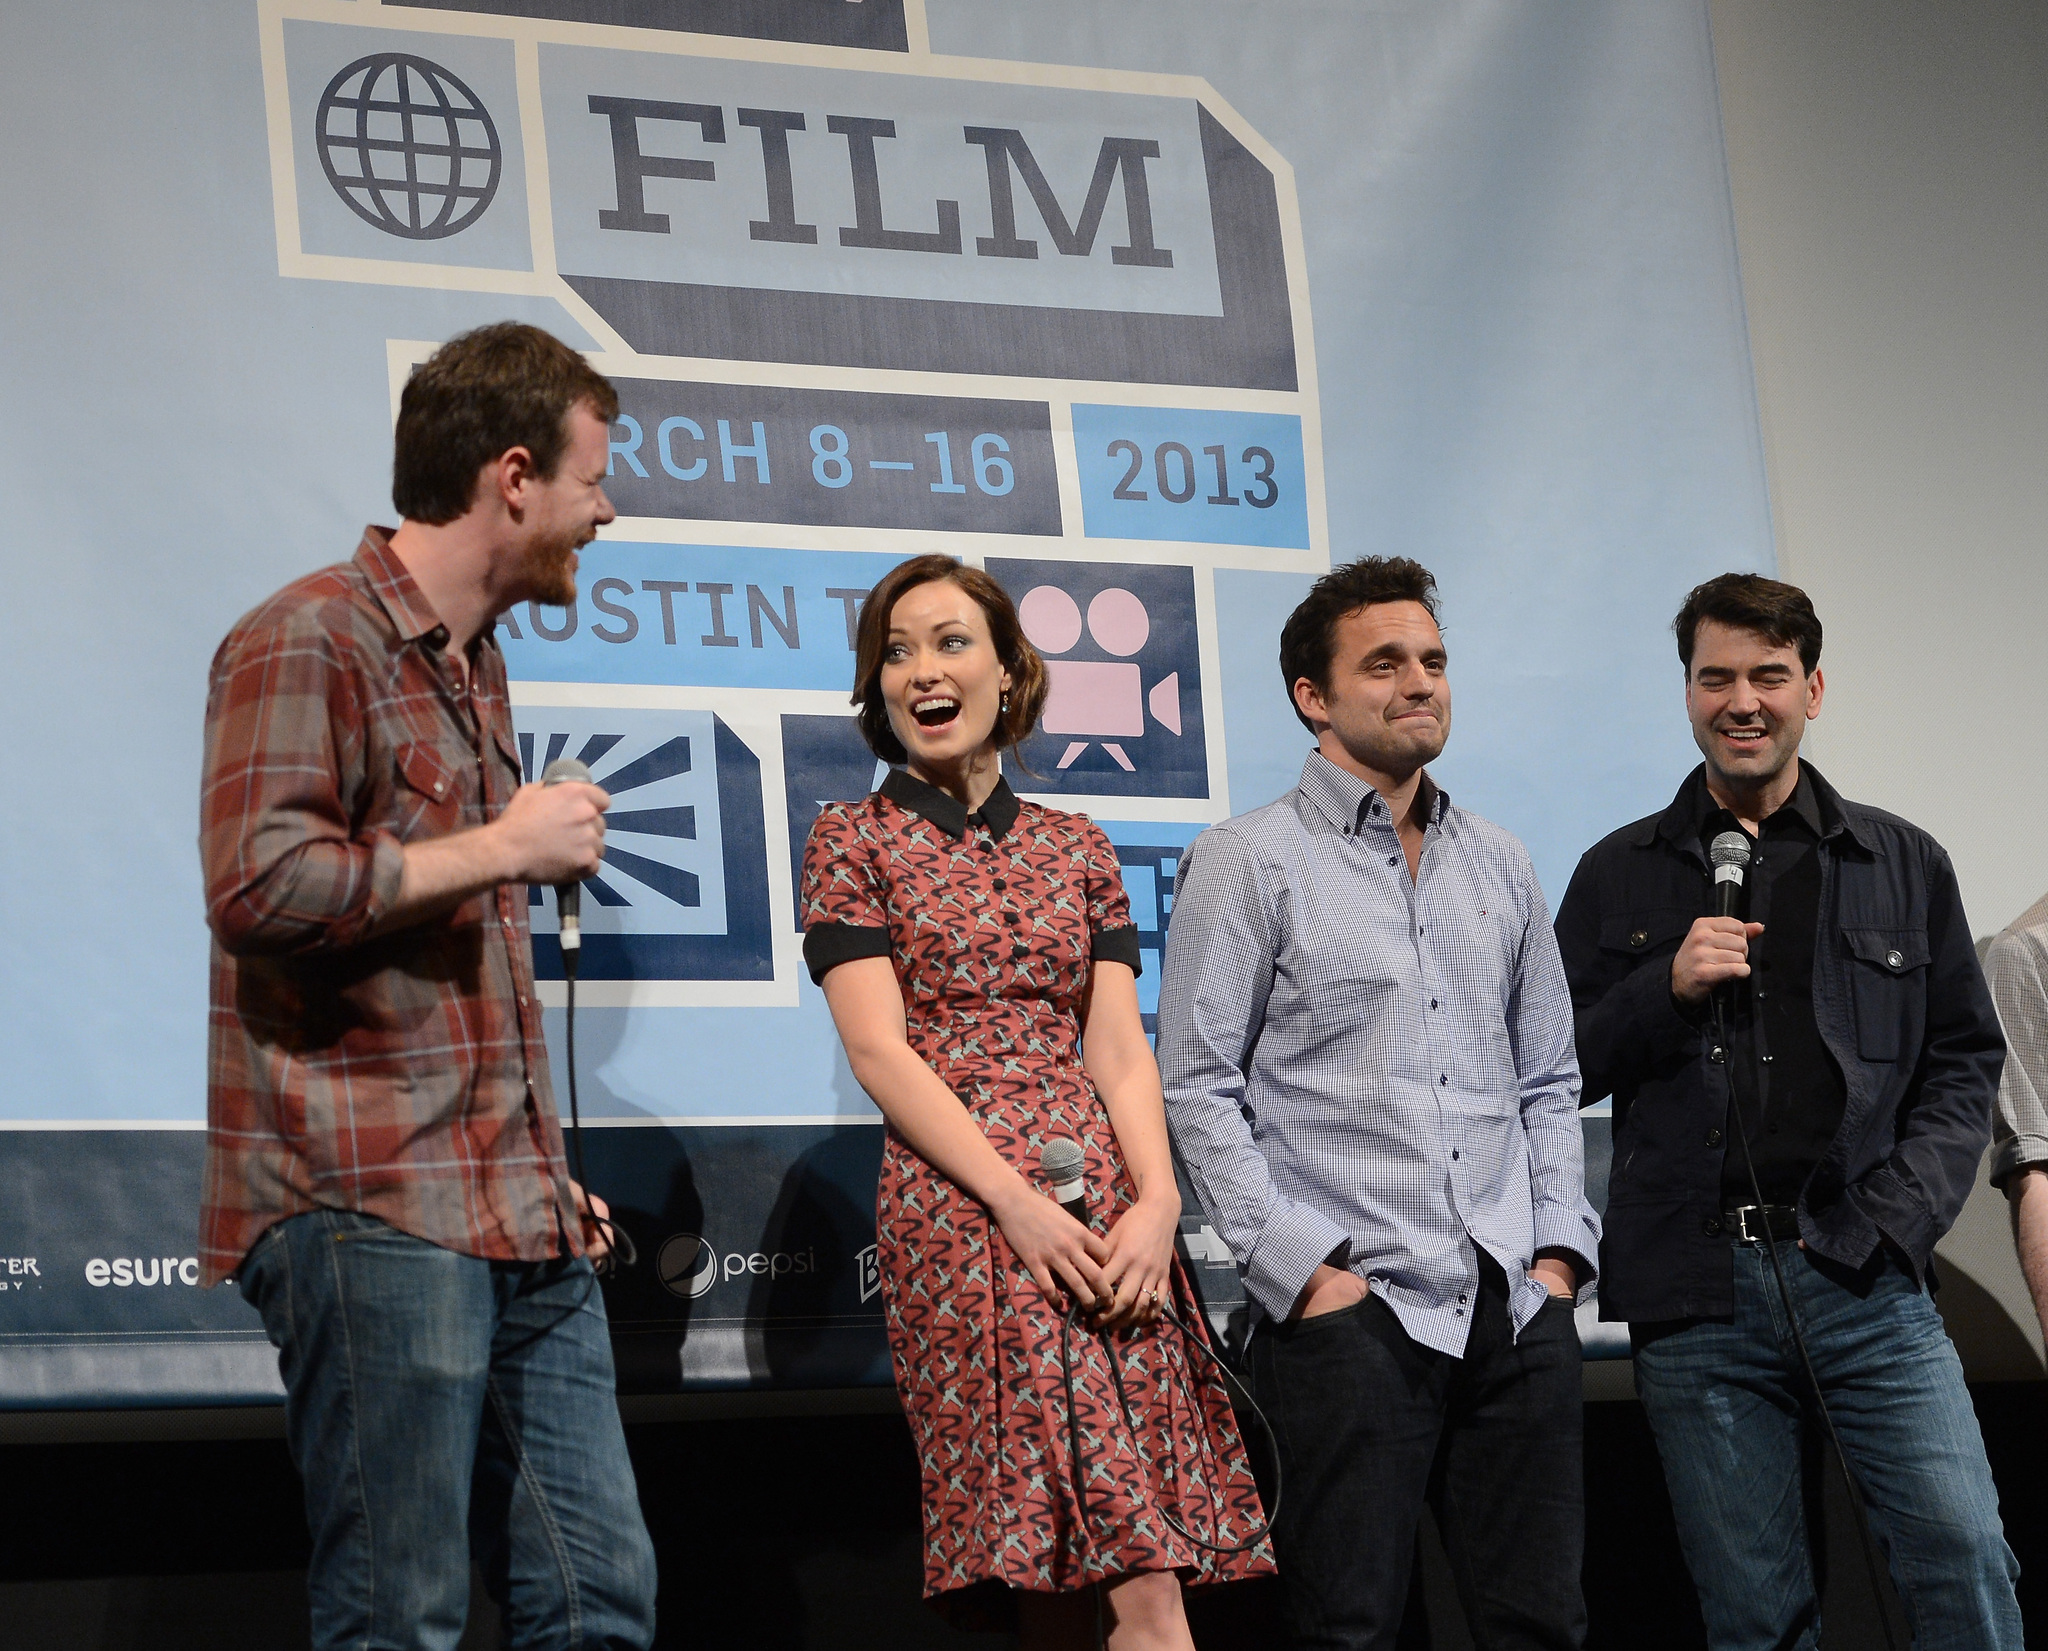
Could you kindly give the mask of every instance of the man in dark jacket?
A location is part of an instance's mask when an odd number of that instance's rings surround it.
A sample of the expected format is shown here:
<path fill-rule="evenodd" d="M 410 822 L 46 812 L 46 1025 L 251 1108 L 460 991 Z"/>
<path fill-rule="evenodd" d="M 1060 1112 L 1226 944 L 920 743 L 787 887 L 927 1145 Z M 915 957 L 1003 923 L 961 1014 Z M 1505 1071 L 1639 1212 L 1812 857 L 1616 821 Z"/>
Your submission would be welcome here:
<path fill-rule="evenodd" d="M 1692 732 L 1705 758 L 1666 809 L 1611 834 L 1583 857 L 1555 925 L 1574 1001 L 1584 1103 L 1613 1096 L 1614 1154 L 1601 1258 L 1601 1316 L 1630 1322 L 1638 1387 L 1657 1442 L 1714 1651 L 1816 1647 L 1819 1630 L 1809 1505 L 1819 1420 L 1771 1261 L 1774 1252 L 1819 1383 L 1913 1624 L 1916 1651 L 2021 1647 L 2015 1573 L 1962 1369 L 1930 1298 L 1933 1247 L 1960 1212 L 1985 1147 L 2004 1048 L 1946 853 L 1925 833 L 1892 815 L 1842 799 L 1796 752 L 1822 701 L 1821 626 L 1803 591 L 1756 575 L 1725 574 L 1691 592 L 1675 623 Z M 1737 831 L 1751 852 L 1742 917 L 1710 917 L 1709 844 Z"/>

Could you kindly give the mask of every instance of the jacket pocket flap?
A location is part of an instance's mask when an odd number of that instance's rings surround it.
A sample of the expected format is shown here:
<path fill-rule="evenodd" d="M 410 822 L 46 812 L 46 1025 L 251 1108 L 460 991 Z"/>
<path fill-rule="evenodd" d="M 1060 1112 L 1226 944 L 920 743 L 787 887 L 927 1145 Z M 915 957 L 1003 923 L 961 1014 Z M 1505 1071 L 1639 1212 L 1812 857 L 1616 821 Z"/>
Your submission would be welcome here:
<path fill-rule="evenodd" d="M 1925 928 L 1845 928 L 1843 933 L 1852 956 L 1894 975 L 1926 964 L 1930 961 L 1929 942 Z"/>
<path fill-rule="evenodd" d="M 435 745 L 424 742 L 411 742 L 397 747 L 396 762 L 399 772 L 410 787 L 424 796 L 439 801 L 446 800 L 451 794 L 453 786 L 453 773 Z"/>
<path fill-rule="evenodd" d="M 1599 943 L 1601 949 L 1633 955 L 1647 955 L 1663 944 L 1677 944 L 1689 930 L 1699 913 L 1667 908 L 1610 914 L 1602 919 Z"/>

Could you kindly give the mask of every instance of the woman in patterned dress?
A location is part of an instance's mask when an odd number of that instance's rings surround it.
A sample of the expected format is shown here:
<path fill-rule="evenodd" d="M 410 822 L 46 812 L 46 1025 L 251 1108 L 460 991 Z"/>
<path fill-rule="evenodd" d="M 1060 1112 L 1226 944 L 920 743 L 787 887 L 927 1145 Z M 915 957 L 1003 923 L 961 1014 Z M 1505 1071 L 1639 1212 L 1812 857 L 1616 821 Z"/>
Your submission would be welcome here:
<path fill-rule="evenodd" d="M 907 765 L 862 803 L 826 805 L 808 840 L 802 884 L 806 958 L 827 999 L 853 1071 L 889 1124 L 878 1192 L 878 1248 L 895 1377 L 922 1461 L 927 1597 L 959 1623 L 999 1621 L 991 1607 L 1013 1596 L 1024 1647 L 1091 1644 L 1099 1605 L 1117 1651 L 1191 1651 L 1180 1581 L 1225 1581 L 1272 1570 L 1265 1544 L 1227 1554 L 1200 1545 L 1242 1543 L 1262 1522 L 1258 1498 L 1221 1381 L 1162 1312 L 1167 1303 L 1190 1325 L 1200 1311 L 1172 1254 L 1180 1209 L 1157 1073 L 1136 1003 L 1138 951 L 1113 850 L 1087 817 L 1018 801 L 1000 775 L 999 756 L 1035 726 L 1048 679 L 1007 595 L 987 574 L 938 555 L 901 563 L 872 591 L 858 625 L 856 694 L 863 737 L 882 759 Z M 1085 1148 L 1090 1227 L 1070 1217 L 1045 1191 L 1037 1162 L 1042 1143 L 1064 1135 Z M 1072 1460 L 1060 1334 L 1069 1296 L 1090 1310 L 1070 1342 L 1082 1462 Z M 1131 1421 L 1112 1386 L 1110 1359 L 1121 1364 Z"/>

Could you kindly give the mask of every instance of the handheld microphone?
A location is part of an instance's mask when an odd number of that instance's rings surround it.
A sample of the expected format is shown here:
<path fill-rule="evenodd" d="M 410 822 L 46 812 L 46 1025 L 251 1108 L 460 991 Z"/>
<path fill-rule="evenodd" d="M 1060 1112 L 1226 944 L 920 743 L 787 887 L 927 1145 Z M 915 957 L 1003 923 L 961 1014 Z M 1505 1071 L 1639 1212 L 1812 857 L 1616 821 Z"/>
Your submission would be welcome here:
<path fill-rule="evenodd" d="M 1056 1137 L 1042 1143 L 1039 1154 L 1040 1167 L 1050 1182 L 1053 1196 L 1063 1209 L 1077 1220 L 1087 1223 L 1087 1194 L 1084 1176 L 1086 1155 L 1079 1143 L 1070 1138 Z"/>
<path fill-rule="evenodd" d="M 1709 857 L 1714 869 L 1715 917 L 1734 917 L 1737 913 L 1752 853 L 1748 839 L 1740 831 L 1728 830 L 1715 835 L 1710 844 Z"/>
<path fill-rule="evenodd" d="M 1709 845 L 1709 857 L 1714 869 L 1714 913 L 1715 917 L 1732 918 L 1738 915 L 1752 851 L 1747 837 L 1738 830 L 1726 830 L 1716 835 Z M 1714 987 L 1713 998 L 1717 1026 L 1725 1028 L 1728 1011 L 1732 1005 L 1734 990 L 1733 981 L 1725 981 Z M 1726 1047 L 1725 1032 L 1722 1032 L 1722 1048 Z"/>
<path fill-rule="evenodd" d="M 571 880 L 556 886 L 561 951 L 565 975 L 574 979 L 580 959 L 580 880 Z M 548 764 L 541 777 L 541 784 L 549 786 L 565 782 L 592 783 L 592 771 L 580 760 L 563 757 Z"/>

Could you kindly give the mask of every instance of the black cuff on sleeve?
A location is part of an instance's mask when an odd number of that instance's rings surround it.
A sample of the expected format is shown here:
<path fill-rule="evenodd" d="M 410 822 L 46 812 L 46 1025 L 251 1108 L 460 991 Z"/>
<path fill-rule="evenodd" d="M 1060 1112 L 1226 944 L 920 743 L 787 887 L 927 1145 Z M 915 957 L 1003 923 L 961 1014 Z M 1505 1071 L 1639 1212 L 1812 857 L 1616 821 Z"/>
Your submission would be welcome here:
<path fill-rule="evenodd" d="M 803 944 L 803 954 L 814 984 L 820 983 L 827 972 L 840 963 L 866 957 L 888 957 L 892 951 L 891 931 L 885 926 L 860 926 L 836 923 L 819 923 L 806 928 Z"/>
<path fill-rule="evenodd" d="M 1134 927 L 1120 927 L 1112 929 L 1091 930 L 1091 961 L 1112 961 L 1128 965 L 1136 976 L 1143 973 L 1138 932 Z"/>

